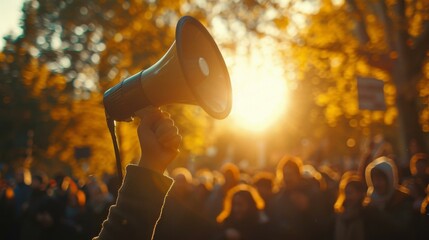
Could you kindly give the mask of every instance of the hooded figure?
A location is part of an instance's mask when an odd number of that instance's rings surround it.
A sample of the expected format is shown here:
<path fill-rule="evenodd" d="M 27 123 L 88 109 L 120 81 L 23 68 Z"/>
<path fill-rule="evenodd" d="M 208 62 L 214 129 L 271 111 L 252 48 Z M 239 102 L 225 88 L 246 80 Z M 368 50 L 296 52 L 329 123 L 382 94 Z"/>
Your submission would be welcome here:
<path fill-rule="evenodd" d="M 372 214 L 370 218 L 372 222 L 370 231 L 380 238 L 385 239 L 408 239 L 412 238 L 410 228 L 411 230 L 412 216 L 412 198 L 406 193 L 405 189 L 398 184 L 397 168 L 395 164 L 390 158 L 384 157 L 379 157 L 369 164 L 365 171 L 365 178 L 368 186 L 367 195 L 364 204 L 369 208 L 373 209 Z"/>
<path fill-rule="evenodd" d="M 224 200 L 223 209 L 216 219 L 219 224 L 220 222 L 220 234 L 213 239 L 219 239 L 223 240 L 236 239 L 248 240 L 257 239 L 274 239 L 275 232 L 270 227 L 269 220 L 264 211 L 265 206 L 265 202 L 254 187 L 246 184 L 239 184 L 228 191 Z"/>
<path fill-rule="evenodd" d="M 414 202 L 413 207 L 416 212 L 420 212 L 420 207 L 426 195 L 425 189 L 429 184 L 429 155 L 422 153 L 414 154 L 410 161 L 410 171 L 412 175 L 403 182 L 403 185 L 407 187 L 410 191 L 410 194 L 413 198 Z"/>
<path fill-rule="evenodd" d="M 337 199 L 334 205 L 335 215 L 336 213 L 334 238 L 337 240 L 361 240 L 369 238 L 365 228 L 365 212 L 362 204 L 365 197 L 365 187 L 361 177 L 357 173 L 351 172 L 346 172 L 342 177 L 339 186 Z"/>
<path fill-rule="evenodd" d="M 366 203 L 380 209 L 384 209 L 394 194 L 398 189 L 398 183 L 397 170 L 394 162 L 390 159 L 386 157 L 380 157 L 375 160 L 368 165 L 365 172 L 365 176 L 368 187 Z"/>

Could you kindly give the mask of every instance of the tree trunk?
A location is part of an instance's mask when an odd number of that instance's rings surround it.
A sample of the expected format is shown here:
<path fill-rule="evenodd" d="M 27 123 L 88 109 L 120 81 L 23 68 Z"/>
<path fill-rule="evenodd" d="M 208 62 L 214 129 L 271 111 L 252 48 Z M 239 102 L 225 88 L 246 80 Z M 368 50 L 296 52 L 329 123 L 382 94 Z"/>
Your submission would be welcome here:
<path fill-rule="evenodd" d="M 426 146 L 424 137 L 421 128 L 419 121 L 419 114 L 420 110 L 418 106 L 419 101 L 418 97 L 407 97 L 401 94 L 402 95 L 397 94 L 396 103 L 398 111 L 397 125 L 398 127 L 398 150 L 397 148 L 399 154 L 398 159 L 398 163 L 403 166 L 408 165 L 410 159 L 413 154 L 417 152 L 426 152 Z"/>

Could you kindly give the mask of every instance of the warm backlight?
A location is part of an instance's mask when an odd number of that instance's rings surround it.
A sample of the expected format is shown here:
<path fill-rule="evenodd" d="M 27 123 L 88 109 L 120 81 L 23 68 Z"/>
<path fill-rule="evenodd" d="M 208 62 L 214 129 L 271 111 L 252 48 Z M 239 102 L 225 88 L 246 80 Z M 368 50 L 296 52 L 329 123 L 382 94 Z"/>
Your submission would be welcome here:
<path fill-rule="evenodd" d="M 276 65 L 269 57 L 261 54 L 254 54 L 249 57 L 240 57 L 235 59 L 235 63 L 230 71 L 233 93 L 233 104 L 231 117 L 237 126 L 253 131 L 259 132 L 264 130 L 276 122 L 283 113 L 286 107 L 287 98 L 286 83 L 283 75 L 284 71 L 280 65 Z"/>

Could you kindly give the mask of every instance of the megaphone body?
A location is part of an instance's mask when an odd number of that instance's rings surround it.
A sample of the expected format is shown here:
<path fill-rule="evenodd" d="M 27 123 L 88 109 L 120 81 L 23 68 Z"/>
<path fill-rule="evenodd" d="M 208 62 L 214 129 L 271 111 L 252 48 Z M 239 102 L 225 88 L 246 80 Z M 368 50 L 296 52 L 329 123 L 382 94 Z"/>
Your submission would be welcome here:
<path fill-rule="evenodd" d="M 210 116 L 219 119 L 225 118 L 231 112 L 231 86 L 228 72 L 222 56 L 216 44 L 204 26 L 195 19 L 189 16 L 180 18 L 176 28 L 176 39 L 164 56 L 156 63 L 150 67 L 122 81 L 105 92 L 103 100 L 107 117 L 117 121 L 130 121 L 137 110 L 150 106 L 161 106 L 166 104 L 181 103 L 201 106 Z"/>

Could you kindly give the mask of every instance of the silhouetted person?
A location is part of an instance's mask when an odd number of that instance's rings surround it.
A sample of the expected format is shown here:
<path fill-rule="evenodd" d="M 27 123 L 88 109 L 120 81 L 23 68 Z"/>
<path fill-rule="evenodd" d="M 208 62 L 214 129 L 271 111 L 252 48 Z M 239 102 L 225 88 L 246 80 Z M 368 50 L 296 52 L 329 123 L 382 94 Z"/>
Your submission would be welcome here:
<path fill-rule="evenodd" d="M 1 240 L 5 240 L 16 239 L 18 236 L 18 231 L 15 226 L 16 222 L 14 221 L 15 217 L 15 208 L 14 193 L 13 188 L 7 182 L 0 178 L 0 237 Z"/>
<path fill-rule="evenodd" d="M 194 206 L 193 209 L 201 214 L 204 218 L 209 219 L 208 215 L 205 208 L 205 205 L 212 191 L 214 182 L 214 177 L 211 171 L 207 169 L 201 169 L 196 172 L 193 187 L 193 192 L 195 200 Z"/>
<path fill-rule="evenodd" d="M 366 206 L 375 210 L 375 214 L 370 217 L 374 222 L 368 226 L 370 231 L 375 235 L 374 239 L 409 239 L 413 237 L 411 229 L 412 219 L 412 199 L 398 183 L 397 169 L 395 163 L 390 159 L 386 157 L 379 157 L 368 165 L 365 172 L 366 182 L 368 186 L 367 195 L 365 202 Z"/>
<path fill-rule="evenodd" d="M 59 202 L 55 199 L 49 196 L 45 196 L 37 208 L 34 215 L 30 220 L 33 221 L 33 224 L 29 225 L 22 229 L 21 235 L 20 239 L 27 240 L 54 240 L 58 239 L 71 240 L 78 239 L 75 230 L 62 221 L 62 217 L 63 213 L 62 208 Z"/>
<path fill-rule="evenodd" d="M 320 239 L 319 217 L 320 215 L 318 210 L 312 199 L 312 184 L 302 176 L 302 162 L 300 158 L 286 156 L 282 158 L 277 167 L 277 177 L 281 185 L 280 190 L 274 199 L 270 208 L 273 211 L 269 213 L 269 217 L 273 220 L 279 230 L 280 237 L 284 239 Z"/>
<path fill-rule="evenodd" d="M 343 176 L 340 182 L 337 200 L 334 205 L 336 215 L 335 224 L 335 229 L 334 240 L 364 240 L 369 238 L 366 235 L 364 211 L 363 203 L 366 193 L 365 186 L 360 176 L 356 173 L 346 172 Z"/>
<path fill-rule="evenodd" d="M 215 225 L 211 223 L 203 217 L 202 213 L 197 211 L 194 209 L 195 201 L 193 190 L 191 173 L 185 168 L 175 168 L 171 175 L 174 180 L 174 184 L 169 192 L 165 202 L 163 212 L 160 220 L 157 226 L 156 233 L 156 238 L 168 240 L 169 239 L 207 239 Z"/>
<path fill-rule="evenodd" d="M 268 207 L 268 203 L 269 203 L 273 200 L 274 196 L 274 178 L 275 180 L 274 174 L 273 174 L 269 172 L 257 172 L 259 173 L 255 174 L 252 180 L 252 184 L 257 190 L 260 195 L 263 199 L 266 204 L 266 207 Z"/>
<path fill-rule="evenodd" d="M 207 201 L 206 205 L 206 209 L 209 217 L 214 220 L 218 214 L 222 211 L 222 205 L 227 192 L 232 188 L 238 184 L 240 180 L 240 172 L 238 168 L 235 164 L 227 163 L 222 166 L 221 171 L 224 180 L 223 184 L 217 185 L 214 187 Z"/>
<path fill-rule="evenodd" d="M 413 207 L 416 212 L 420 212 L 420 207 L 423 200 L 426 196 L 425 190 L 429 182 L 429 155 L 422 153 L 414 154 L 410 161 L 410 171 L 412 175 L 407 179 L 402 184 L 410 190 L 410 194 L 413 198 Z"/>
<path fill-rule="evenodd" d="M 87 196 L 86 207 L 84 215 L 82 221 L 82 225 L 84 226 L 85 230 L 89 236 L 94 236 L 100 232 L 102 222 L 107 216 L 110 207 L 113 203 L 114 200 L 108 191 L 106 184 L 105 183 L 94 178 L 89 181 L 86 185 L 85 188 L 87 192 Z"/>
<path fill-rule="evenodd" d="M 87 225 L 85 221 L 87 216 L 86 213 L 86 196 L 84 192 L 80 190 L 76 182 L 69 177 L 65 177 L 64 183 L 68 185 L 67 190 L 67 199 L 63 215 L 64 215 L 62 221 L 70 228 L 74 231 L 77 238 L 75 239 L 87 239 L 89 234 L 86 230 Z M 98 222 L 98 226 L 100 225 L 103 219 Z M 93 236 L 99 232 L 96 232 L 91 234 Z"/>
<path fill-rule="evenodd" d="M 222 225 L 219 233 L 214 239 L 227 240 L 243 240 L 274 239 L 275 231 L 271 231 L 268 218 L 264 211 L 264 202 L 254 187 L 246 184 L 239 184 L 228 191 L 228 192 L 225 198 L 223 210 L 217 218 L 217 221 Z"/>
<path fill-rule="evenodd" d="M 420 207 L 419 215 L 417 215 L 417 216 L 414 223 L 415 223 L 415 227 L 414 229 L 416 233 L 416 240 L 420 240 L 427 239 L 429 236 L 428 230 L 429 224 L 429 185 L 427 185 L 426 192 L 426 197 L 424 198 Z"/>

